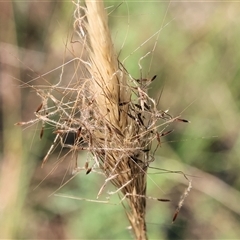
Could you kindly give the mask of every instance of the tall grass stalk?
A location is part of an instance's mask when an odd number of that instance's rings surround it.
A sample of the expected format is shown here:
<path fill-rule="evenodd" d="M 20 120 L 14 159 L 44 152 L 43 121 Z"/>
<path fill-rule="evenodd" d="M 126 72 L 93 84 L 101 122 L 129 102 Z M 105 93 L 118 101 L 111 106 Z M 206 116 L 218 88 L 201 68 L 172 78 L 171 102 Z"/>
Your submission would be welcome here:
<path fill-rule="evenodd" d="M 108 17 L 102 1 L 86 1 L 86 7 L 77 6 L 77 12 L 75 25 L 83 42 L 86 42 L 89 57 L 87 66 L 90 76 L 85 90 L 91 97 L 92 126 L 87 127 L 91 129 L 91 142 L 92 148 L 97 150 L 91 150 L 94 156 L 98 159 L 107 179 L 109 179 L 122 193 L 127 199 L 129 207 L 125 207 L 126 212 L 134 233 L 137 239 L 146 239 L 146 230 L 145 215 L 146 199 L 137 195 L 145 196 L 146 192 L 146 176 L 148 157 L 144 150 L 149 150 L 149 132 L 144 127 L 140 127 L 138 122 L 134 119 L 128 116 L 131 108 L 135 108 L 131 101 L 132 89 L 128 84 L 128 75 L 119 62 L 115 53 L 108 26 Z M 140 108 L 138 113 L 139 117 L 143 113 Z"/>

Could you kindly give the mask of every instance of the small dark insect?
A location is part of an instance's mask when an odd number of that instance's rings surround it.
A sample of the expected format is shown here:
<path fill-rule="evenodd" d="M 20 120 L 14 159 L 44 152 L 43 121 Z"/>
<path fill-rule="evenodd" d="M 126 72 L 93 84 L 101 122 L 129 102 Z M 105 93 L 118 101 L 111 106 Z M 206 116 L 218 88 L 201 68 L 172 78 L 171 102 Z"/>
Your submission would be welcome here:
<path fill-rule="evenodd" d="M 177 217 L 180 210 L 181 209 L 177 209 L 175 212 L 174 217 L 173 215 L 172 223 L 174 223 Z"/>
<path fill-rule="evenodd" d="M 168 199 L 157 198 L 158 201 L 166 202 L 170 202 L 170 200 Z"/>
<path fill-rule="evenodd" d="M 145 152 L 149 152 L 151 150 L 149 149 L 141 149 L 141 151 L 145 153 Z"/>
<path fill-rule="evenodd" d="M 92 171 L 92 168 L 88 168 L 86 172 L 86 176 L 87 175 Z"/>
<path fill-rule="evenodd" d="M 42 126 L 40 133 L 40 139 L 42 139 L 44 132 L 44 127 Z"/>
<path fill-rule="evenodd" d="M 165 202 L 170 202 L 170 200 L 168 199 L 159 198 L 148 196 L 136 194 L 133 195 L 141 198 L 144 198 L 149 199 Z M 132 195 L 133 194 L 128 194 L 128 196 L 127 197 Z"/>
<path fill-rule="evenodd" d="M 151 80 L 151 82 L 156 79 L 157 75 L 154 75 Z"/>
<path fill-rule="evenodd" d="M 35 112 L 37 113 L 42 109 L 43 105 L 43 103 L 41 103 Z"/>
<path fill-rule="evenodd" d="M 189 123 L 191 122 L 185 119 L 177 118 L 176 117 L 176 121 L 188 123 Z"/>

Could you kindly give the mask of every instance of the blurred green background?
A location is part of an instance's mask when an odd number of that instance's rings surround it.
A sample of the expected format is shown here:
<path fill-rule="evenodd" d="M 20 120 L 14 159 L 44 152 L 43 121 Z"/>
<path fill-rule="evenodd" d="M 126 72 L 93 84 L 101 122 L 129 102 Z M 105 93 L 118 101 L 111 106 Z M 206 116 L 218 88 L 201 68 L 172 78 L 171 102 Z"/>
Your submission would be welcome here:
<path fill-rule="evenodd" d="M 240 29 L 240 2 L 194 2 L 180 1 L 171 3 L 159 1 L 145 3 L 136 1 L 108 2 L 109 22 L 116 51 L 121 53 L 119 57 L 133 77 L 151 77 L 156 74 L 157 78 L 150 86 L 150 93 L 157 98 L 162 91 L 159 107 L 164 110 L 168 109 L 173 116 L 179 115 L 191 121 L 191 124 L 175 123 L 173 127 L 175 131 L 163 139 L 152 166 L 173 171 L 181 171 L 192 176 L 193 188 L 186 200 L 175 223 L 171 225 L 171 220 L 179 200 L 188 183 L 181 174 L 165 173 L 160 170 L 149 170 L 148 179 L 148 196 L 172 199 L 170 203 L 162 203 L 151 200 L 147 200 L 147 224 L 149 239 L 239 239 L 240 233 L 240 180 L 239 176 L 240 164 L 239 126 L 240 114 Z M 11 239 L 131 239 L 125 214 L 121 205 L 100 204 L 53 196 L 54 191 L 74 197 L 95 199 L 105 178 L 93 173 L 86 175 L 82 172 L 64 186 L 61 190 L 57 190 L 62 183 L 71 178 L 70 163 L 71 156 L 67 156 L 60 164 L 56 164 L 59 158 L 59 150 L 51 155 L 47 164 L 41 169 L 41 162 L 53 141 L 52 129 L 46 129 L 43 139 L 39 139 L 40 125 L 28 127 L 16 127 L 13 123 L 34 119 L 34 112 L 42 101 L 31 88 L 20 88 L 21 82 L 28 82 L 32 85 L 55 84 L 58 80 L 62 70 L 57 68 L 63 63 L 73 58 L 70 47 L 65 45 L 71 41 L 74 6 L 71 1 L 12 1 L 0 2 L 0 104 L 0 238 Z M 64 82 L 71 78 L 74 67 L 72 62 L 64 68 Z M 79 153 L 79 161 L 83 166 L 89 155 Z M 139 70 L 138 61 L 149 52 L 151 53 L 141 61 L 142 71 Z M 117 197 L 110 200 L 114 203 L 118 202 Z M 112 188 L 108 184 L 106 191 Z M 37 77 L 46 73 L 41 79 Z"/>

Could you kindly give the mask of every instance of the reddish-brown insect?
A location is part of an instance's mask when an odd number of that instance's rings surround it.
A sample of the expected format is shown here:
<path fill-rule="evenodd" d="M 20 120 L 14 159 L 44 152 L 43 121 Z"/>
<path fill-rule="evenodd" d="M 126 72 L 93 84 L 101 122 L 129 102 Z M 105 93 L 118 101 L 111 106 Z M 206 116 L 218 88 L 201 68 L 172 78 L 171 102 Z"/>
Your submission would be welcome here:
<path fill-rule="evenodd" d="M 181 209 L 176 209 L 176 210 L 173 217 L 172 222 L 173 224 L 176 219 L 180 210 Z"/>
<path fill-rule="evenodd" d="M 40 139 L 42 139 L 44 131 L 44 127 L 42 126 L 40 133 Z"/>

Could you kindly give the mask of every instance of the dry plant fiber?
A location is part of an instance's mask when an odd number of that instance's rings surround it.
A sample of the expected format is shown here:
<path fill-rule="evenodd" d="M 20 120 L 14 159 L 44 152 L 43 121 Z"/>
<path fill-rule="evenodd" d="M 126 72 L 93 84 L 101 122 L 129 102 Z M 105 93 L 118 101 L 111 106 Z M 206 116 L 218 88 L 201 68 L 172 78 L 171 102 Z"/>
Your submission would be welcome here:
<path fill-rule="evenodd" d="M 119 194 L 123 206 L 130 223 L 135 239 L 142 240 L 147 239 L 147 234 L 145 218 L 146 208 L 146 179 L 148 167 L 154 160 L 155 150 L 150 152 L 153 139 L 157 139 L 160 146 L 160 137 L 167 135 L 172 131 L 163 132 L 166 127 L 174 121 L 189 122 L 178 117 L 174 118 L 165 111 L 157 110 L 156 102 L 147 94 L 148 86 L 156 77 L 149 79 L 134 79 L 119 61 L 114 50 L 108 26 L 108 16 L 102 1 L 85 1 L 85 3 L 76 2 L 74 16 L 75 20 L 74 25 L 76 36 L 75 43 L 80 45 L 84 50 L 82 55 L 75 57 L 77 78 L 75 83 L 70 82 L 65 87 L 61 78 L 58 83 L 47 89 L 34 88 L 43 101 L 35 112 L 36 119 L 26 122 L 17 123 L 17 125 L 33 124 L 41 121 L 43 125 L 47 124 L 52 126 L 56 135 L 52 145 L 43 160 L 43 166 L 58 142 L 64 148 L 68 148 L 69 152 L 76 153 L 83 151 L 87 151 L 91 153 L 94 163 L 90 169 L 86 161 L 85 167 L 88 174 L 93 169 L 101 169 L 105 177 L 105 181 L 99 191 L 97 197 L 101 194 L 108 182 L 112 183 L 117 190 L 108 194 Z M 174 220 L 190 190 L 190 184 L 174 216 Z M 75 139 L 72 144 L 68 144 L 64 141 L 69 134 L 75 134 Z M 43 127 L 39 135 L 42 139 L 43 133 Z M 76 161 L 75 170 L 80 169 Z M 167 199 L 156 199 L 160 201 L 170 201 Z"/>

